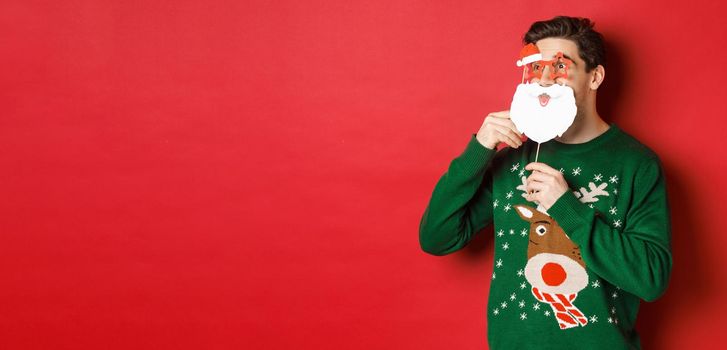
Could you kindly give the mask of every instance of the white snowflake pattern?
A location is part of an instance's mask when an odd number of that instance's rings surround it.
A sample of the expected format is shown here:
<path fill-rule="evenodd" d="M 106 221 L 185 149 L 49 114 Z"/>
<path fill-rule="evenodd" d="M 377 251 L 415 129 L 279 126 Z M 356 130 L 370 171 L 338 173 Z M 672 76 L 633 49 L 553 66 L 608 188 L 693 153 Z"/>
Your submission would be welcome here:
<path fill-rule="evenodd" d="M 499 309 L 497 308 L 496 308 L 493 310 L 493 314 L 496 315 L 500 314 L 499 313 Z"/>
<path fill-rule="evenodd" d="M 493 280 L 496 279 L 496 274 L 497 273 L 493 272 L 492 277 Z"/>
<path fill-rule="evenodd" d="M 611 207 L 609 211 L 610 214 L 612 215 L 616 215 L 617 211 L 617 208 L 615 207 Z"/>
<path fill-rule="evenodd" d="M 520 319 L 523 320 L 527 319 L 527 314 L 525 313 L 521 313 L 520 315 Z"/>
<path fill-rule="evenodd" d="M 595 288 L 599 288 L 600 286 L 600 281 L 598 280 L 594 280 L 591 284 L 592 287 Z"/>
<path fill-rule="evenodd" d="M 507 199 L 511 199 L 513 196 L 513 191 L 511 191 L 507 193 L 506 196 Z"/>
<path fill-rule="evenodd" d="M 540 308 L 540 303 L 537 302 L 533 304 L 532 308 L 535 310 L 539 310 Z"/>
<path fill-rule="evenodd" d="M 521 169 L 518 173 L 519 176 L 524 176 L 525 172 L 525 171 L 524 167 L 523 169 Z"/>
<path fill-rule="evenodd" d="M 513 172 L 519 169 L 520 165 L 521 164 L 517 163 L 515 165 L 514 163 L 510 169 L 511 172 Z"/>
<path fill-rule="evenodd" d="M 509 232 L 510 235 L 514 235 L 515 232 L 514 229 L 510 229 Z"/>
<path fill-rule="evenodd" d="M 508 211 L 511 210 L 511 204 L 509 203 L 504 207 L 504 211 L 506 212 L 510 212 Z"/>
<path fill-rule="evenodd" d="M 496 262 L 496 267 L 498 268 L 502 267 L 503 263 L 502 259 L 498 259 Z"/>
<path fill-rule="evenodd" d="M 564 168 L 560 168 L 559 171 L 562 173 L 564 173 L 565 169 L 564 171 Z"/>
<path fill-rule="evenodd" d="M 499 205 L 499 200 L 496 199 L 493 203 L 493 208 L 497 208 Z"/>
<path fill-rule="evenodd" d="M 594 208 L 594 205 L 592 204 L 587 205 L 592 209 Z"/>
<path fill-rule="evenodd" d="M 547 317 L 550 316 L 551 312 L 549 310 L 545 310 L 547 311 L 544 311 L 544 315 Z"/>
<path fill-rule="evenodd" d="M 593 323 L 597 323 L 598 321 L 598 319 L 596 315 L 592 315 L 589 319 L 590 322 Z"/>
<path fill-rule="evenodd" d="M 517 272 L 517 275 L 521 277 L 524 274 L 523 269 L 519 269 Z"/>
<path fill-rule="evenodd" d="M 518 303 L 519 308 L 524 308 L 525 306 L 525 302 L 526 301 L 522 300 Z"/>
<path fill-rule="evenodd" d="M 598 173 L 600 174 L 595 175 L 594 177 L 594 181 L 597 182 L 602 180 L 602 174 Z"/>
<path fill-rule="evenodd" d="M 615 220 L 613 223 L 614 227 L 619 228 L 620 228 L 622 224 L 620 220 Z"/>
<path fill-rule="evenodd" d="M 509 298 L 512 302 L 513 301 L 516 299 L 516 294 L 514 293 L 512 293 Z"/>
<path fill-rule="evenodd" d="M 527 283 L 523 282 L 520 284 L 520 289 L 524 289 L 526 288 L 526 284 Z"/>
<path fill-rule="evenodd" d="M 613 193 L 614 195 L 618 194 L 618 190 L 617 189 L 613 189 Z"/>
<path fill-rule="evenodd" d="M 504 232 L 501 228 L 497 233 L 497 236 L 500 237 L 504 236 Z"/>
<path fill-rule="evenodd" d="M 613 184 L 618 183 L 618 176 L 614 175 L 609 178 L 609 182 L 613 183 L 615 183 Z"/>
<path fill-rule="evenodd" d="M 528 235 L 528 230 L 526 229 L 522 229 L 520 233 L 520 235 L 524 237 Z"/>
<path fill-rule="evenodd" d="M 509 248 L 509 244 L 510 243 L 506 242 L 502 245 L 502 249 L 504 250 L 508 250 Z"/>
<path fill-rule="evenodd" d="M 615 299 L 618 298 L 618 293 L 614 291 L 611 296 L 611 297 Z"/>
<path fill-rule="evenodd" d="M 503 301 L 500 305 L 500 306 L 502 309 L 506 309 L 508 305 L 506 301 Z"/>
<path fill-rule="evenodd" d="M 572 170 L 572 174 L 575 176 L 580 175 L 581 171 L 581 169 L 582 168 L 578 167 Z"/>
<path fill-rule="evenodd" d="M 616 312 L 616 308 L 614 307 L 612 307 L 610 311 L 611 311 L 612 314 L 615 314 Z"/>
<path fill-rule="evenodd" d="M 608 317 L 607 321 L 609 322 L 607 323 L 613 323 L 613 318 L 612 317 Z"/>

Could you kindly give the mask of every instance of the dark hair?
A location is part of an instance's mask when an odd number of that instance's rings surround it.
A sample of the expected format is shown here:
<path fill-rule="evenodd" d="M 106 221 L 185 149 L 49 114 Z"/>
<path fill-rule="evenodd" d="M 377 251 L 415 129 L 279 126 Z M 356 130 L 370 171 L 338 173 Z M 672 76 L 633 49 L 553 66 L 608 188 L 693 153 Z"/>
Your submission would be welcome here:
<path fill-rule="evenodd" d="M 558 16 L 546 21 L 540 21 L 533 23 L 523 38 L 523 44 L 533 43 L 545 38 L 561 38 L 570 40 L 576 43 L 579 50 L 579 56 L 586 62 L 586 71 L 590 72 L 599 65 L 605 66 L 606 57 L 603 36 L 593 29 L 594 23 L 587 18 Z"/>

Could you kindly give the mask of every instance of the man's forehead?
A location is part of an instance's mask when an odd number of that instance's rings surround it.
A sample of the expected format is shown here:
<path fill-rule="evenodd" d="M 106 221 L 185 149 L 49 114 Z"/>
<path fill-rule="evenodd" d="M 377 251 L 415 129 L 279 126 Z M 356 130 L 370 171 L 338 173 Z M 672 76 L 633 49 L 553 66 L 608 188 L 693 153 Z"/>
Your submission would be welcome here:
<path fill-rule="evenodd" d="M 546 38 L 540 40 L 535 43 L 543 57 L 544 60 L 550 60 L 554 58 L 558 52 L 562 52 L 565 57 L 573 61 L 580 60 L 578 56 L 578 48 L 576 43 L 568 39 L 556 38 Z"/>

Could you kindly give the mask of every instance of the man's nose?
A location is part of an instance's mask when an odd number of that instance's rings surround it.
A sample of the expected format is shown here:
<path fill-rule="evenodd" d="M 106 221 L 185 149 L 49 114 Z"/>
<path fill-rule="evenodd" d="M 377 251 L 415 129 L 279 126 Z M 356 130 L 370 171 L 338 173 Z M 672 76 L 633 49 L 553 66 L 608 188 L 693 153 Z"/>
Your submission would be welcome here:
<path fill-rule="evenodd" d="M 551 67 L 546 65 L 543 70 L 539 82 L 540 85 L 545 87 L 553 85 L 555 83 L 554 79 L 551 78 Z"/>

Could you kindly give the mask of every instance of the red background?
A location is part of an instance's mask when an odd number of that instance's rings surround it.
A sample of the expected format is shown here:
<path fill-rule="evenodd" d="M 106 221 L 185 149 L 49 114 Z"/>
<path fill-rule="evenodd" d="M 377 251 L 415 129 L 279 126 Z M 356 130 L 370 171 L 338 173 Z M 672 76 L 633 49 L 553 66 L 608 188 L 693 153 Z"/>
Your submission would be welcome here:
<path fill-rule="evenodd" d="M 0 11 L 0 349 L 117 349 L 204 348 L 295 349 L 480 349 L 486 346 L 486 305 L 493 246 L 485 233 L 459 253 L 439 258 L 424 254 L 418 246 L 418 223 L 435 183 L 489 113 L 507 108 L 521 73 L 514 64 L 522 36 L 531 22 L 561 14 L 590 16 L 609 41 L 609 65 L 599 102 L 600 112 L 658 152 L 666 168 L 673 220 L 674 267 L 670 290 L 658 302 L 644 305 L 638 325 L 647 349 L 695 348 L 727 340 L 723 328 L 727 320 L 724 215 L 724 104 L 723 71 L 726 6 L 699 2 L 586 1 L 458 1 L 5 1 Z"/>

